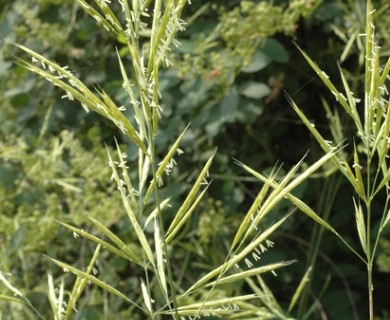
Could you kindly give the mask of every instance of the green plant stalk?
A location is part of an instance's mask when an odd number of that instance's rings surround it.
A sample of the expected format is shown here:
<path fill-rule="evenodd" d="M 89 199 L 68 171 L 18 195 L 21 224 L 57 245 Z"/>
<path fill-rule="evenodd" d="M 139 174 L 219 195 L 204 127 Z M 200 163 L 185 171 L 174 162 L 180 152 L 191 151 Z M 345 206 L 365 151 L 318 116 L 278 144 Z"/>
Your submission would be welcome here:
<path fill-rule="evenodd" d="M 161 230 L 162 237 L 161 238 L 164 252 L 165 252 L 166 265 L 166 269 L 168 274 L 168 281 L 170 288 L 171 293 L 173 302 L 173 308 L 175 313 L 174 315 L 174 319 L 179 319 L 178 308 L 173 278 L 172 276 L 171 267 L 168 250 L 167 244 L 165 236 L 165 230 L 162 217 L 161 207 L 161 203 L 159 197 L 157 177 L 157 172 L 155 160 L 153 158 L 152 164 L 153 178 L 155 185 L 155 194 L 157 206 L 158 214 L 158 219 Z M 169 299 L 167 302 L 167 306 L 171 309 Z M 155 147 L 155 144 L 153 142 L 152 151 Z M 152 154 L 155 154 L 153 150 Z"/>
<path fill-rule="evenodd" d="M 367 213 L 366 224 L 366 254 L 367 274 L 368 286 L 369 308 L 369 314 L 370 320 L 374 320 L 374 312 L 373 289 L 372 269 L 373 263 L 372 264 L 371 242 L 371 201 L 367 199 L 366 206 Z M 367 195 L 371 194 L 370 193 L 370 166 L 371 168 L 370 161 L 367 165 Z"/>
<path fill-rule="evenodd" d="M 365 76 L 365 129 L 365 142 L 367 153 L 367 178 L 366 182 L 367 188 L 366 195 L 367 195 L 365 203 L 366 207 L 366 242 L 367 274 L 368 286 L 369 308 L 369 319 L 374 320 L 374 309 L 373 292 L 372 273 L 371 246 L 371 197 L 370 199 L 371 191 L 371 181 L 370 177 L 371 169 L 370 139 L 373 120 L 373 110 L 370 110 L 371 106 L 372 96 L 374 89 L 373 85 L 374 77 L 372 68 L 375 66 L 373 61 L 374 57 L 375 44 L 373 43 L 374 37 L 372 14 L 372 8 L 371 1 L 369 0 L 366 7 L 366 41 L 365 45 L 366 53 Z"/>

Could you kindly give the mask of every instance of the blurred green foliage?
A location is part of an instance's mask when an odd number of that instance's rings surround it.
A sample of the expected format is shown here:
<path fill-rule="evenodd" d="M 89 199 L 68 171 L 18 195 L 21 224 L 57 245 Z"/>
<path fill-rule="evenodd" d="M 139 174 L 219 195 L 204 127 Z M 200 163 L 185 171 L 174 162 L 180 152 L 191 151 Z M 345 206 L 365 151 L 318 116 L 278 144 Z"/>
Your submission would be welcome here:
<path fill-rule="evenodd" d="M 257 170 L 270 170 L 278 159 L 288 168 L 294 164 L 311 148 L 307 161 L 319 151 L 312 147 L 310 138 L 289 107 L 284 95 L 286 91 L 321 126 L 324 115 L 317 106 L 326 93 L 294 46 L 294 40 L 335 79 L 338 73 L 337 60 L 351 71 L 348 79 L 354 91 L 359 91 L 357 78 L 363 67 L 362 41 L 359 34 L 364 33 L 364 0 L 223 1 L 207 1 L 207 5 L 197 1 L 186 9 L 185 16 L 189 23 L 186 32 L 180 34 L 181 46 L 172 50 L 173 69 L 161 72 L 160 87 L 163 111 L 157 145 L 161 155 L 181 130 L 191 123 L 182 147 L 186 152 L 179 161 L 163 191 L 178 199 L 188 187 L 187 182 L 216 145 L 219 149 L 211 175 L 214 180 L 197 220 L 192 222 L 192 233 L 183 232 L 183 240 L 175 254 L 175 263 L 186 266 L 185 273 L 177 272 L 184 282 L 193 276 L 191 266 L 196 265 L 208 269 L 222 258 L 223 240 L 232 236 L 229 226 L 236 225 L 258 186 L 242 174 L 232 160 L 236 158 Z M 112 147 L 115 135 L 131 158 L 134 151 L 107 122 L 91 114 L 86 114 L 77 104 L 61 99 L 61 93 L 50 84 L 19 67 L 17 58 L 19 54 L 10 43 L 15 42 L 24 44 L 69 67 L 74 73 L 91 86 L 102 86 L 119 102 L 124 101 L 114 47 L 122 48 L 119 40 L 111 38 L 80 10 L 72 0 L 7 1 L 0 9 L 0 251 L 0 271 L 12 273 L 13 285 L 22 288 L 48 318 L 44 297 L 47 269 L 53 268 L 41 257 L 43 253 L 84 265 L 92 252 L 87 243 L 75 246 L 75 239 L 56 223 L 55 219 L 83 226 L 88 216 L 93 216 L 125 238 L 130 244 L 133 238 L 122 218 L 124 212 L 109 180 L 111 172 L 107 164 L 104 144 Z M 312 301 L 318 298 L 329 319 L 366 319 L 365 304 L 358 303 L 366 296 L 364 272 L 346 257 L 344 249 L 330 237 L 322 242 L 311 289 Z M 279 277 L 268 279 L 283 306 L 283 297 L 291 295 L 303 273 L 308 252 L 313 223 L 298 215 L 288 221 L 274 247 L 264 259 L 299 259 L 296 265 L 280 272 Z M 97 319 L 102 311 L 119 319 L 135 316 L 106 294 L 91 288 L 79 310 L 78 319 Z M 106 280 L 137 297 L 139 288 L 137 275 L 119 260 L 105 256 L 100 258 Z M 358 242 L 349 226 L 353 209 L 343 200 L 352 196 L 340 184 L 329 216 L 333 224 L 347 234 L 351 230 L 351 242 Z M 390 312 L 386 303 L 387 282 L 390 266 L 388 241 L 381 243 L 375 292 L 383 318 Z M 373 2 L 377 10 L 375 18 L 384 53 L 390 52 L 390 17 L 388 0 L 378 0 Z M 327 209 L 320 201 L 325 182 L 320 179 L 308 181 L 297 192 L 315 207 Z M 6 317 L 7 312 L 16 318 L 27 318 L 26 308 L 11 308 L 0 301 L 0 314 Z M 275 209 L 275 216 L 286 213 L 286 206 Z M 226 288 L 232 291 L 246 289 L 243 283 L 241 288 Z M 312 319 L 320 319 L 319 312 L 314 312 Z"/>

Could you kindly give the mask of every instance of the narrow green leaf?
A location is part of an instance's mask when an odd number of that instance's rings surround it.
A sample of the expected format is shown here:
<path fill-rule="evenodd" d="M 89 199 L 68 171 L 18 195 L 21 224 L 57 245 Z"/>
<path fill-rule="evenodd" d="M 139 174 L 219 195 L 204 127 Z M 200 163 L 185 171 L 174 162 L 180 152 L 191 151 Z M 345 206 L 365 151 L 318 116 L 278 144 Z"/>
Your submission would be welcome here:
<path fill-rule="evenodd" d="M 83 230 L 60 221 L 54 220 L 58 223 L 75 233 L 92 241 L 113 253 L 116 255 L 121 257 L 127 260 L 130 260 L 142 266 L 142 264 L 137 256 L 127 248 L 124 250 L 125 245 L 122 241 L 123 246 L 118 246 L 117 242 L 118 249 L 107 242 Z M 99 223 L 99 227 L 100 231 L 111 239 L 111 232 L 106 228 L 101 228 L 102 225 Z M 97 225 L 97 220 L 92 218 L 88 218 Z"/>
<path fill-rule="evenodd" d="M 19 303 L 27 306 L 28 304 L 24 301 L 18 298 L 16 298 L 13 296 L 9 296 L 1 294 L 0 295 L 0 300 L 7 302 L 10 302 Z"/>
<path fill-rule="evenodd" d="M 156 265 L 154 260 L 154 256 L 150 246 L 144 233 L 128 201 L 125 189 L 117 171 L 116 166 L 110 155 L 107 149 L 107 151 L 109 160 L 109 164 L 112 170 L 114 178 L 117 184 L 118 189 L 120 192 L 124 208 L 133 227 L 138 239 L 141 244 L 142 248 L 153 267 L 155 269 Z"/>
<path fill-rule="evenodd" d="M 16 287 L 11 284 L 3 274 L 0 270 L 0 280 L 6 288 L 7 288 L 14 293 L 15 297 L 16 296 L 24 297 L 24 296 Z"/>
<path fill-rule="evenodd" d="M 280 183 L 276 183 L 275 181 L 266 178 L 257 172 L 247 166 L 240 164 L 243 168 L 254 176 L 260 179 L 266 184 L 268 184 L 274 188 L 273 192 L 268 196 L 266 200 L 258 210 L 258 213 L 253 222 L 251 228 L 249 228 L 246 234 L 243 238 L 244 241 L 253 230 L 261 217 L 266 215 L 269 212 L 282 200 L 286 197 L 288 198 L 292 191 L 304 181 L 308 179 L 312 174 L 328 161 L 334 157 L 334 151 L 331 151 L 325 155 L 318 160 L 313 164 L 308 167 L 305 171 L 299 174 L 293 179 L 294 174 L 295 175 L 303 160 L 303 159 L 296 165 L 292 168 L 288 174 L 284 177 Z M 328 225 L 321 219 L 321 223 L 324 225 Z"/>
<path fill-rule="evenodd" d="M 312 267 L 310 266 L 306 271 L 299 284 L 293 296 L 289 305 L 288 312 L 289 313 L 292 311 L 295 305 L 302 293 L 304 288 L 310 281 L 310 276 L 312 272 Z"/>
<path fill-rule="evenodd" d="M 258 297 L 262 304 L 263 304 L 273 313 L 272 316 L 282 320 L 287 320 L 288 318 L 283 314 L 283 310 L 272 292 L 266 284 L 260 275 L 256 275 L 256 281 L 252 280 L 251 278 L 247 278 L 246 281 L 253 291 Z"/>
<path fill-rule="evenodd" d="M 208 171 L 212 163 L 214 157 L 216 153 L 216 149 L 214 151 L 199 174 L 198 177 L 189 193 L 184 201 L 182 205 L 177 212 L 172 222 L 167 231 L 167 234 L 172 233 L 183 219 L 192 203 L 196 200 L 196 195 L 202 185 L 208 184 L 206 178 L 208 174 Z"/>
<path fill-rule="evenodd" d="M 167 244 L 171 242 L 180 230 L 185 223 L 191 216 L 197 207 L 206 192 L 209 186 L 205 186 L 207 187 L 199 194 L 185 213 L 175 226 L 175 227 L 171 229 L 171 232 L 167 232 L 165 240 Z"/>
<path fill-rule="evenodd" d="M 213 278 L 218 276 L 222 276 L 222 273 L 224 273 L 233 267 L 237 264 L 259 245 L 264 241 L 284 223 L 286 219 L 290 216 L 292 212 L 287 215 L 271 226 L 264 231 L 240 252 L 230 256 L 228 260 L 223 264 L 211 271 L 205 275 L 191 286 L 184 294 L 185 295 L 198 289 L 206 285 Z"/>
<path fill-rule="evenodd" d="M 325 140 L 315 127 L 315 125 L 310 122 L 306 116 L 298 107 L 294 102 L 295 101 L 289 100 L 292 106 L 295 111 L 318 142 L 322 148 L 326 153 L 336 149 L 336 147 L 331 146 L 327 140 Z M 340 171 L 348 180 L 355 189 L 358 190 L 357 182 L 353 173 L 348 163 L 339 158 L 335 155 L 331 159 L 332 161 L 337 167 Z"/>
<path fill-rule="evenodd" d="M 229 276 L 219 278 L 217 281 L 214 281 L 207 284 L 206 287 L 208 287 L 216 285 L 220 285 L 234 282 L 242 280 L 244 280 L 249 277 L 263 273 L 270 272 L 289 265 L 296 262 L 296 260 L 291 260 L 289 261 L 274 263 L 259 267 L 250 269 L 248 270 L 239 272 Z"/>
<path fill-rule="evenodd" d="M 351 111 L 350 115 L 355 124 L 357 129 L 359 133 L 363 133 L 364 131 L 360 117 L 356 108 L 356 103 L 357 99 L 354 98 L 347 81 L 344 75 L 340 66 L 338 64 L 341 76 L 341 77 L 347 97 L 350 111 Z"/>
<path fill-rule="evenodd" d="M 110 20 L 109 20 L 98 12 L 85 1 L 83 0 L 76 0 L 79 4 L 82 9 L 86 12 L 108 31 L 110 31 L 118 35 L 123 41 L 127 38 L 125 33 L 122 28 L 121 25 L 113 13 L 111 14 L 110 15 Z M 98 4 L 99 6 L 99 1 L 96 1 Z M 105 15 L 107 13 L 108 13 L 106 9 Z"/>
<path fill-rule="evenodd" d="M 148 311 L 152 318 L 153 313 L 152 308 L 152 303 L 153 299 L 150 297 L 149 292 L 147 288 L 143 279 L 141 279 L 141 290 L 144 302 L 145 305 Z"/>
<path fill-rule="evenodd" d="M 46 256 L 48 260 L 49 260 L 64 270 L 64 272 L 71 272 L 77 276 L 81 277 L 100 287 L 116 296 L 142 310 L 144 309 L 142 308 L 130 299 L 125 296 L 125 295 L 115 288 L 92 275 L 86 273 L 68 264 L 47 256 Z"/>
<path fill-rule="evenodd" d="M 270 185 L 270 184 L 273 179 L 273 173 L 271 173 L 271 175 L 267 182 L 266 181 L 258 194 L 252 204 L 241 223 L 241 224 L 236 233 L 233 241 L 231 249 L 234 250 L 239 242 L 241 240 L 242 240 L 254 219 L 254 216 L 256 213 L 268 192 Z"/>
<path fill-rule="evenodd" d="M 158 181 L 163 178 L 162 177 L 163 173 L 167 170 L 169 166 L 171 166 L 172 159 L 176 152 L 180 152 L 179 146 L 182 139 L 189 126 L 190 125 L 188 125 L 179 136 L 174 143 L 164 158 L 160 163 L 156 172 L 156 176 L 151 183 L 148 189 L 144 198 L 144 202 L 146 202 L 150 197 L 156 186 L 156 182 L 154 181 Z"/>
<path fill-rule="evenodd" d="M 72 292 L 70 293 L 69 300 L 67 304 L 67 308 L 65 314 L 65 320 L 69 318 L 74 310 L 76 309 L 75 306 L 80 296 L 84 289 L 87 284 L 87 280 L 84 278 L 78 276 L 73 286 Z M 94 266 L 96 262 L 99 255 L 101 246 L 99 244 L 96 248 L 94 253 L 87 268 L 86 274 L 91 275 L 89 274 L 94 273 L 95 268 Z"/>
<path fill-rule="evenodd" d="M 363 178 L 361 172 L 362 168 L 359 162 L 359 158 L 357 150 L 356 145 L 354 145 L 354 164 L 353 166 L 355 171 L 356 183 L 357 188 L 356 191 L 361 198 L 361 199 L 365 200 L 366 198 L 364 184 Z"/>
<path fill-rule="evenodd" d="M 168 293 L 167 284 L 164 265 L 163 251 L 161 237 L 161 232 L 158 219 L 157 220 L 157 216 L 154 220 L 154 234 L 155 246 L 156 254 L 157 272 L 159 279 L 160 284 L 164 293 L 165 297 L 168 297 Z"/>
<path fill-rule="evenodd" d="M 381 87 L 385 84 L 386 80 L 388 77 L 390 73 L 390 56 L 387 61 L 380 77 L 379 86 Z"/>
<path fill-rule="evenodd" d="M 181 315 L 186 315 L 185 311 L 193 310 L 194 311 L 200 311 L 205 308 L 216 308 L 220 307 L 224 305 L 233 304 L 240 303 L 238 302 L 254 299 L 258 297 L 254 294 L 247 294 L 249 295 L 244 295 L 240 296 L 223 298 L 224 299 L 211 300 L 204 302 L 189 304 L 188 304 L 184 306 L 179 306 L 178 309 Z"/>
<path fill-rule="evenodd" d="M 64 90 L 66 94 L 64 97 L 70 100 L 78 100 L 86 111 L 91 109 L 111 121 L 141 149 L 146 154 L 146 148 L 138 134 L 129 121 L 106 93 L 102 90 L 98 92 L 103 100 L 100 99 L 94 94 L 77 78 L 66 67 L 62 67 L 30 49 L 20 44 L 14 44 L 19 48 L 29 54 L 35 62 L 40 63 L 40 67 L 34 64 L 21 59 L 20 60 L 22 66 L 44 78 L 50 82 Z"/>
<path fill-rule="evenodd" d="M 339 92 L 330 80 L 328 75 L 318 67 L 316 63 L 298 46 L 297 47 L 311 67 L 317 74 L 323 82 L 328 88 L 335 97 L 336 99 L 345 110 L 349 116 L 353 119 L 354 119 L 354 115 L 350 107 L 347 102 L 347 98 L 341 93 Z"/>
<path fill-rule="evenodd" d="M 142 114 L 142 112 L 139 106 L 140 102 L 137 100 L 132 88 L 132 85 L 127 75 L 125 68 L 123 64 L 119 53 L 117 49 L 117 54 L 120 68 L 123 80 L 123 85 L 125 90 L 128 94 L 135 114 L 135 117 L 140 128 L 140 138 L 143 139 L 147 136 L 147 131 L 145 121 L 149 121 L 150 119 L 149 120 L 150 115 L 145 113 L 146 114 Z"/>
<path fill-rule="evenodd" d="M 108 119 L 109 118 L 122 132 L 124 134 L 133 142 L 145 153 L 147 153 L 146 148 L 139 134 L 128 120 L 120 110 L 115 104 L 108 94 L 105 91 L 102 90 L 98 91 L 103 101 L 110 111 Z"/>
<path fill-rule="evenodd" d="M 385 172 L 383 173 L 383 177 L 380 183 L 376 189 L 375 192 L 370 198 L 371 199 L 384 187 L 389 183 L 390 179 L 390 168 Z"/>
<path fill-rule="evenodd" d="M 164 199 L 160 204 L 159 209 L 157 206 L 148 216 L 148 217 L 143 225 L 144 229 L 148 226 L 150 222 L 151 222 L 158 216 L 159 210 L 160 208 L 161 212 L 166 206 L 169 206 L 169 201 L 170 203 L 171 198 L 166 198 L 168 199 Z"/>
<path fill-rule="evenodd" d="M 309 217 L 326 229 L 330 231 L 334 234 L 358 257 L 364 262 L 365 262 L 364 258 L 356 252 L 336 230 L 319 216 L 318 214 L 305 203 L 300 199 L 296 197 L 290 193 L 288 193 L 287 195 L 286 193 L 286 198 L 290 200 L 297 208 Z M 261 181 L 266 182 L 267 178 L 256 172 L 256 177 L 258 177 Z M 273 182 L 270 187 L 276 188 L 277 186 L 277 182 Z"/>
<path fill-rule="evenodd" d="M 355 199 L 353 199 L 355 210 L 355 216 L 357 227 L 358 234 L 360 242 L 365 253 L 367 254 L 367 246 L 366 229 L 364 217 L 362 208 L 360 204 L 361 203 L 356 203 Z"/>

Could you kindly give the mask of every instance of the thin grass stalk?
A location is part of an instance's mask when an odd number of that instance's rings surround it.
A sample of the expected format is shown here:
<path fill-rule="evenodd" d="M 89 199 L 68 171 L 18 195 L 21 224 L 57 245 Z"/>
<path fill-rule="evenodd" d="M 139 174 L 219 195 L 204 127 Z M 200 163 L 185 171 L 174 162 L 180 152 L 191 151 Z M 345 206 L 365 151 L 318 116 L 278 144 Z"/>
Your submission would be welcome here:
<path fill-rule="evenodd" d="M 167 243 L 164 235 L 166 234 L 163 222 L 161 210 L 161 202 L 160 202 L 158 189 L 156 186 L 155 191 L 155 195 L 157 206 L 158 217 L 158 221 L 161 231 L 162 236 L 161 238 L 163 249 L 165 253 L 166 268 L 168 275 L 168 281 L 170 289 L 170 292 L 172 296 L 173 309 L 174 313 L 174 319 L 179 319 L 178 307 L 176 295 L 176 290 L 174 286 L 174 283 L 171 269 L 171 265 L 169 257 Z M 154 161 L 152 161 L 153 180 L 157 187 L 157 172 L 156 165 Z M 171 308 L 170 300 L 167 294 L 166 299 L 168 308 L 172 311 L 172 306 Z M 165 268 L 162 266 L 163 270 Z"/>
<path fill-rule="evenodd" d="M 366 45 L 365 84 L 365 136 L 367 152 L 367 173 L 366 177 L 367 181 L 367 195 L 371 194 L 370 186 L 371 180 L 370 181 L 371 163 L 371 156 L 369 153 L 370 148 L 369 143 L 372 130 L 370 130 L 373 122 L 373 111 L 374 109 L 372 103 L 374 99 L 373 95 L 375 88 L 373 87 L 374 67 L 374 59 L 376 59 L 375 51 L 376 49 L 374 35 L 372 16 L 373 15 L 371 1 L 367 1 L 366 14 Z M 374 320 L 374 309 L 373 292 L 372 273 L 371 250 L 371 201 L 366 201 L 366 247 L 368 288 L 369 306 L 369 319 Z"/>

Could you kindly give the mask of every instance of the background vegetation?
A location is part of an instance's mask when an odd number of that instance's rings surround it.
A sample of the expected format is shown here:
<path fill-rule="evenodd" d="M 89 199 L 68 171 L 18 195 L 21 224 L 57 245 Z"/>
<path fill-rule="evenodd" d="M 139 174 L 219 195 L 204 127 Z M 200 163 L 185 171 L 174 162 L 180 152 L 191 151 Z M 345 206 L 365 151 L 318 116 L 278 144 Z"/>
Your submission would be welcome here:
<path fill-rule="evenodd" d="M 189 189 L 191 178 L 196 177 L 217 145 L 218 149 L 210 176 L 213 182 L 196 213 L 183 233 L 172 263 L 182 283 L 190 283 L 199 276 L 199 270 L 208 270 L 224 260 L 223 249 L 226 242 L 234 237 L 234 231 L 259 190 L 259 183 L 233 162 L 234 158 L 260 172 L 270 172 L 276 162 L 283 163 L 280 175 L 298 162 L 311 149 L 304 162 L 312 163 L 323 154 L 285 98 L 285 91 L 297 103 L 326 138 L 332 136 L 321 101 L 333 103 L 334 99 L 297 49 L 294 42 L 324 69 L 337 86 L 342 87 L 337 60 L 343 69 L 352 91 L 363 95 L 362 76 L 365 62 L 364 41 L 360 35 L 365 32 L 365 0 L 333 1 L 221 1 L 207 1 L 195 1 L 184 10 L 183 17 L 188 23 L 186 30 L 178 35 L 181 45 L 169 54 L 174 67 L 159 72 L 163 111 L 155 151 L 161 158 L 187 125 L 191 123 L 181 143 L 184 153 L 162 189 L 163 194 L 172 196 L 172 212 Z M 106 147 L 115 151 L 114 135 L 131 161 L 137 149 L 125 139 L 111 123 L 92 113 L 85 113 L 77 103 L 62 98 L 63 92 L 20 66 L 17 59 L 22 53 L 9 43 L 20 43 L 70 68 L 86 85 L 103 87 L 119 105 L 125 101 L 115 47 L 125 57 L 126 49 L 121 41 L 104 32 L 74 1 L 43 0 L 33 1 L 16 0 L 1 2 L 0 16 L 0 272 L 11 275 L 12 284 L 20 289 L 45 317 L 50 318 L 47 308 L 47 269 L 60 278 L 64 275 L 41 253 L 86 269 L 94 249 L 86 239 L 76 239 L 54 219 L 96 232 L 88 222 L 88 217 L 95 217 L 129 243 L 135 238 L 129 231 L 119 195 L 110 181 L 111 170 L 107 163 Z M 271 239 L 275 244 L 262 258 L 264 262 L 297 259 L 296 263 L 264 277 L 284 311 L 309 264 L 316 261 L 311 280 L 292 317 L 299 319 L 313 306 L 309 319 L 368 319 L 366 268 L 329 232 L 324 237 L 318 226 L 304 215 L 296 214 L 289 218 Z M 358 246 L 351 189 L 338 173 L 307 180 L 293 192 L 330 222 L 352 245 Z M 78 306 L 77 319 L 96 319 L 103 314 L 107 317 L 136 319 L 137 315 L 114 297 L 94 286 L 88 286 Z M 140 294 L 139 274 L 121 259 L 102 252 L 99 258 L 101 278 L 135 297 Z M 374 265 L 375 307 L 377 319 L 390 319 L 390 311 L 386 297 L 389 290 L 390 242 L 386 229 Z M 390 12 L 388 0 L 376 0 L 374 18 L 383 57 L 388 57 L 390 50 Z M 34 318 L 33 312 L 24 306 L 0 301 L 0 314 L 5 319 L 10 313 L 16 318 Z M 282 217 L 292 205 L 284 201 L 267 218 L 269 223 Z M 240 285 L 223 288 L 231 294 L 252 292 L 244 280 Z M 352 125 L 347 121 L 343 124 L 347 138 Z M 374 226 L 379 225 L 381 216 L 374 217 Z M 0 294 L 9 290 L 0 286 Z"/>

